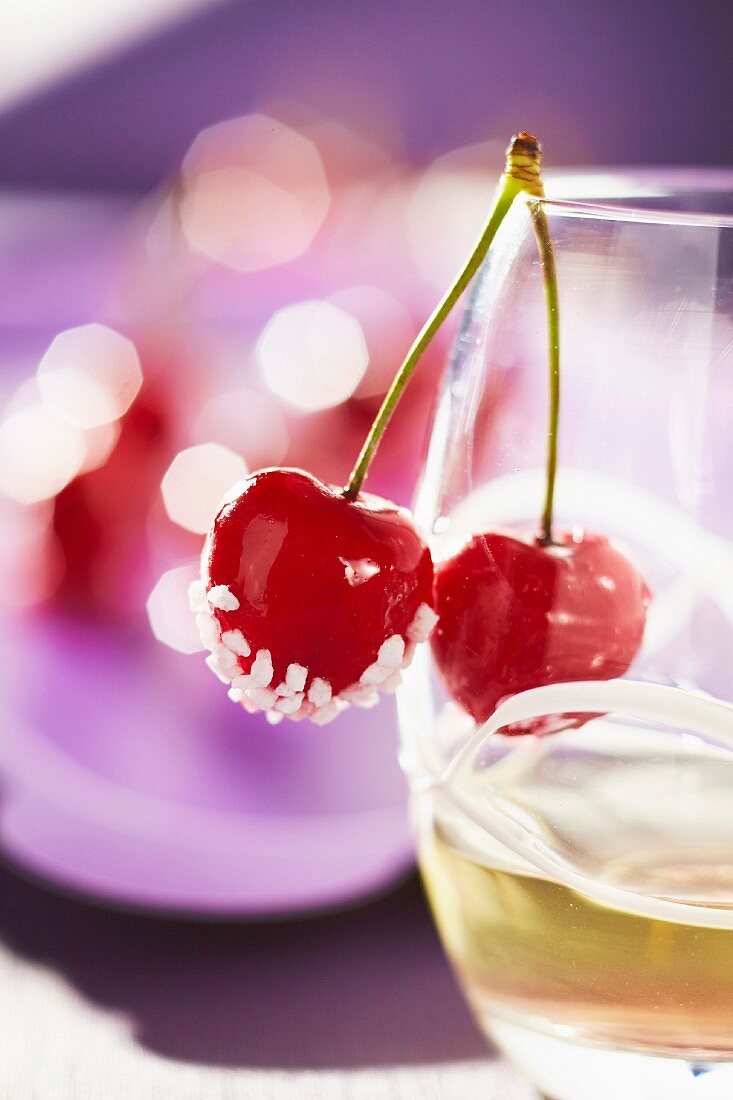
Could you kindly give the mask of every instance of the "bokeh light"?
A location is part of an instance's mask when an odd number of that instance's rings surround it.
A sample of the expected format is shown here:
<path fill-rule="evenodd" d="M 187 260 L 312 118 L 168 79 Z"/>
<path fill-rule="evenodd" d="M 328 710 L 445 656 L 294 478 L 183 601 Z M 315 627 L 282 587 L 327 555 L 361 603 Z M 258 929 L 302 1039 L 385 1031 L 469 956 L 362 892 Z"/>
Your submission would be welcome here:
<path fill-rule="evenodd" d="M 0 490 L 13 500 L 25 504 L 32 504 L 52 498 L 79 473 L 85 461 L 87 450 L 83 434 L 40 404 L 29 404 L 16 409 L 8 414 L 0 424 Z"/>
<path fill-rule="evenodd" d="M 100 468 L 106 463 L 117 443 L 121 431 L 119 421 L 99 425 L 83 432 L 85 447 L 85 457 L 79 473 L 84 474 Z"/>
<path fill-rule="evenodd" d="M 504 142 L 487 142 L 457 149 L 433 161 L 416 185 L 407 208 L 406 221 L 409 246 L 416 265 L 423 278 L 435 289 L 441 291 L 447 287 L 467 257 L 489 213 L 497 180 L 501 173 L 504 161 Z"/>
<path fill-rule="evenodd" d="M 181 226 L 191 247 L 208 258 L 241 272 L 250 272 L 292 260 L 306 251 L 327 215 L 331 196 L 317 145 L 288 126 L 263 114 L 253 114 L 214 125 L 198 134 L 182 164 Z"/>
<path fill-rule="evenodd" d="M 243 456 L 250 470 L 281 463 L 287 452 L 289 444 L 289 435 L 287 423 L 280 406 L 271 396 L 251 388 L 242 388 L 216 394 L 206 402 L 193 425 L 193 437 L 198 440 L 210 440 L 228 447 Z"/>
<path fill-rule="evenodd" d="M 203 649 L 198 629 L 190 609 L 187 595 L 190 584 L 197 579 L 199 572 L 197 563 L 192 562 L 169 570 L 160 577 L 150 594 L 146 603 L 146 609 L 153 634 L 161 642 L 180 653 L 195 653 Z"/>
<path fill-rule="evenodd" d="M 236 483 L 247 477 L 248 471 L 243 458 L 228 448 L 216 443 L 206 443 L 187 448 L 177 454 L 162 479 L 161 488 L 165 508 L 171 520 L 187 530 L 200 534 L 206 533 L 224 497 Z"/>
<path fill-rule="evenodd" d="M 359 385 L 367 369 L 369 357 L 362 329 L 356 318 L 329 302 L 313 300 L 287 306 L 275 312 L 261 334 L 256 347 L 256 355 L 266 383 L 274 394 L 295 407 L 305 411 L 323 410 L 340 404 L 351 396 Z"/>
<path fill-rule="evenodd" d="M 358 320 L 365 338 L 368 354 L 368 368 L 354 391 L 354 396 L 361 398 L 381 396 L 389 387 L 404 356 L 410 347 L 415 331 L 415 326 L 410 312 L 404 304 L 392 295 L 375 286 L 365 285 L 341 290 L 327 300 Z"/>
<path fill-rule="evenodd" d="M 127 411 L 142 385 L 142 373 L 137 352 L 132 342 L 114 330 L 97 322 L 64 331 L 55 338 L 40 363 L 37 374 L 40 391 L 44 403 L 49 410 L 78 428 L 89 429 L 117 420 Z"/>

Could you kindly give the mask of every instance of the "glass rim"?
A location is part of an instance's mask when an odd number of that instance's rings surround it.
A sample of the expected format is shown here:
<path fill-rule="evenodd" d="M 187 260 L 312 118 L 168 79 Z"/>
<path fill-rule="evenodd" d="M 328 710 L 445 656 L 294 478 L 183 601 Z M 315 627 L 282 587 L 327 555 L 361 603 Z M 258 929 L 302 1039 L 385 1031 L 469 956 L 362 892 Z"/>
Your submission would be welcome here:
<path fill-rule="evenodd" d="M 596 168 L 584 170 L 557 169 L 546 172 L 547 197 L 537 200 L 550 215 L 608 221 L 637 222 L 718 228 L 733 228 L 733 214 L 659 208 L 648 204 L 644 200 L 682 197 L 695 193 L 733 195 L 733 169 L 719 168 L 630 168 Z"/>

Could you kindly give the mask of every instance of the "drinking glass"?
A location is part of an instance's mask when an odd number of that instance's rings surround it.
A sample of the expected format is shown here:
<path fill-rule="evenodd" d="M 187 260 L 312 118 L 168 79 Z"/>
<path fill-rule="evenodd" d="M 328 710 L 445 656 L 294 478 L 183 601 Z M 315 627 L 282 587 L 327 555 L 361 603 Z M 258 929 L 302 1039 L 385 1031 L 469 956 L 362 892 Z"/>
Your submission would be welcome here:
<path fill-rule="evenodd" d="M 399 698 L 403 765 L 411 785 L 422 875 L 444 946 L 481 1028 L 545 1095 L 558 1100 L 732 1100 L 733 1077 L 733 174 L 696 172 L 618 177 L 602 201 L 549 199 L 542 202 L 554 244 L 560 299 L 561 404 L 555 522 L 559 528 L 600 532 L 623 546 L 652 591 L 642 646 L 623 678 L 537 685 L 501 702 L 480 727 L 450 697 L 426 646 L 407 677 Z M 478 531 L 536 532 L 542 506 L 548 405 L 546 318 L 542 271 L 527 205 L 517 201 L 475 283 L 450 357 L 414 509 L 439 561 Z M 572 716 L 557 733 L 507 736 L 507 725 L 537 720 L 534 729 L 562 727 L 557 715 Z"/>

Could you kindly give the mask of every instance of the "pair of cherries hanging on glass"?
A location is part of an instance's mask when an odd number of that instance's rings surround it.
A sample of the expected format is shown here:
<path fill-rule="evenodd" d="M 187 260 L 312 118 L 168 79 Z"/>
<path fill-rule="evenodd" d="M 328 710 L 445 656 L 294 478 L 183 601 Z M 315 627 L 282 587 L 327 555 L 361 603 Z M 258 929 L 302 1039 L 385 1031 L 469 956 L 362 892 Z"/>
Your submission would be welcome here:
<path fill-rule="evenodd" d="M 201 580 L 192 586 L 190 596 L 212 670 L 228 685 L 230 697 L 251 712 L 265 711 L 270 721 L 308 719 L 324 725 L 350 705 L 373 706 L 382 691 L 394 691 L 418 644 L 429 640 L 447 692 L 479 723 L 487 719 L 503 699 L 525 689 L 563 681 L 607 679 L 626 672 L 641 645 L 650 593 L 642 577 L 626 556 L 601 533 L 553 529 L 552 517 L 557 455 L 560 384 L 558 292 L 553 246 L 541 202 L 529 207 L 542 263 L 548 311 L 550 383 L 546 494 L 538 532 L 476 531 L 454 554 L 435 563 L 408 511 L 361 490 L 368 468 L 395 407 L 426 347 L 478 270 L 503 219 L 518 195 L 542 198 L 540 143 L 523 132 L 513 137 L 491 214 L 470 258 L 417 337 L 381 406 L 345 490 L 327 486 L 302 470 L 275 468 L 254 473 L 220 509 L 203 548 Z M 503 731 L 511 734 L 548 732 L 556 726 L 532 722 Z"/>

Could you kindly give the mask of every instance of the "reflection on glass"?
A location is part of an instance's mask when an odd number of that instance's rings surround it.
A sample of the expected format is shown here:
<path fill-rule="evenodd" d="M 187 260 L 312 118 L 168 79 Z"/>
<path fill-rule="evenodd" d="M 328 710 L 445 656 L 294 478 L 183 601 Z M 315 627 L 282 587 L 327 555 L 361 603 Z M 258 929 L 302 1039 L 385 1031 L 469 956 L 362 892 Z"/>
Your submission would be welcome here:
<path fill-rule="evenodd" d="M 400 696 L 404 765 L 413 784 L 422 870 L 440 932 L 467 996 L 486 1033 L 554 1100 L 604 1099 L 694 1097 L 702 1075 L 708 1098 L 733 1096 L 733 524 L 731 402 L 733 387 L 733 223 L 729 217 L 690 213 L 690 194 L 704 193 L 706 211 L 728 201 L 703 174 L 693 175 L 687 188 L 644 177 L 644 193 L 658 195 L 648 211 L 618 197 L 605 206 L 547 201 L 545 207 L 557 255 L 562 323 L 562 405 L 555 521 L 559 530 L 602 533 L 637 565 L 652 594 L 641 649 L 623 678 L 548 677 L 493 702 L 487 724 L 477 725 L 426 654 L 417 661 Z M 477 533 L 536 531 L 543 497 L 547 407 L 547 342 L 541 272 L 528 212 L 519 204 L 506 223 L 474 289 L 447 372 L 417 503 L 417 517 L 432 534 L 435 556 L 443 560 Z M 562 615 L 559 588 L 543 634 L 547 667 L 552 666 L 553 631 Z M 538 643 L 535 635 L 512 640 L 516 653 Z"/>

